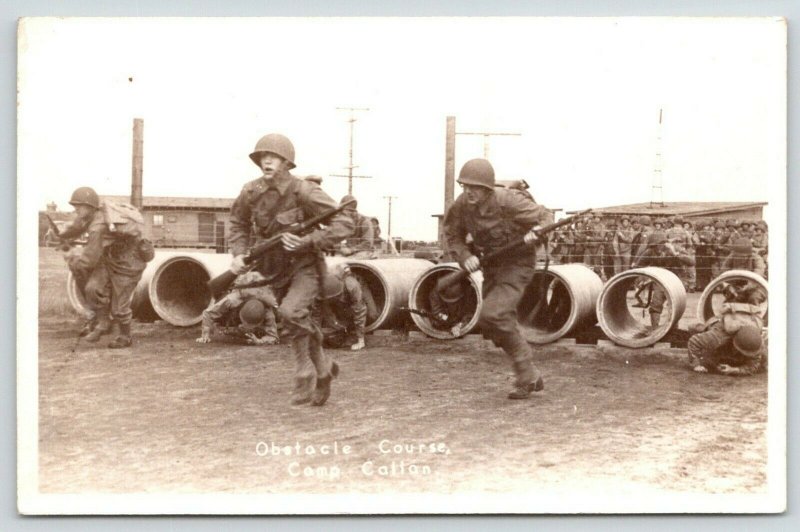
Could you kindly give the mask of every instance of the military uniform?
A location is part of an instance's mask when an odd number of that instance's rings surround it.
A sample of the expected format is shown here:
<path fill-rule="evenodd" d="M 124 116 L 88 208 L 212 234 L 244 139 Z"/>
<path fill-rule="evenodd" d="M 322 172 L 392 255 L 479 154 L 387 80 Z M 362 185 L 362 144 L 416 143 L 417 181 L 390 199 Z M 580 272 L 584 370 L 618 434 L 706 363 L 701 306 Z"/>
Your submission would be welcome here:
<path fill-rule="evenodd" d="M 367 307 L 365 303 L 361 284 L 355 276 L 347 269 L 337 269 L 337 272 L 333 274 L 342 287 L 340 294 L 329 299 L 322 299 L 318 301 L 319 322 L 322 328 L 324 340 L 327 344 L 336 347 L 341 347 L 347 339 L 348 335 L 353 334 L 359 339 L 363 340 L 365 335 L 365 329 L 367 318 Z"/>
<path fill-rule="evenodd" d="M 513 361 L 517 379 L 516 384 L 517 390 L 508 396 L 513 399 L 526 398 L 525 392 L 536 391 L 536 387 L 530 388 L 535 383 L 541 383 L 541 374 L 532 364 L 531 348 L 520 332 L 516 309 L 525 289 L 533 278 L 535 267 L 535 248 L 531 246 L 522 246 L 498 260 L 482 266 L 484 279 L 482 288 L 483 304 L 479 320 L 482 334 L 504 350 Z M 445 214 L 444 221 L 445 232 L 448 248 L 453 251 L 461 266 L 473 256 L 485 255 L 497 250 L 528 233 L 534 226 L 550 222 L 550 214 L 547 209 L 511 191 L 502 188 L 486 187 L 493 189 L 482 203 L 472 204 L 467 201 L 467 192 L 460 195 L 451 205 Z M 495 181 L 494 174 L 487 160 L 474 160 L 465 164 L 458 182 L 468 183 L 470 165 L 479 164 L 491 170 L 491 182 Z M 466 238 L 468 234 L 473 236 L 473 248 L 467 245 Z"/>
<path fill-rule="evenodd" d="M 626 271 L 631 268 L 631 263 L 634 237 L 636 236 L 635 231 L 629 226 L 623 226 L 620 222 L 620 225 L 614 233 L 613 241 L 614 261 L 614 273 L 617 274 Z"/>
<path fill-rule="evenodd" d="M 342 255 L 349 256 L 353 258 L 373 258 L 375 251 L 375 246 L 374 229 L 370 218 L 361 214 L 354 210 L 350 217 L 353 223 L 354 229 L 353 233 L 344 240 L 339 248 Z"/>
<path fill-rule="evenodd" d="M 688 343 L 689 362 L 694 369 L 700 366 L 709 371 L 716 372 L 721 363 L 736 368 L 734 375 L 751 375 L 764 369 L 767 361 L 767 345 L 764 341 L 756 353 L 744 354 L 735 349 L 732 341 L 735 335 L 742 327 L 749 326 L 762 330 L 763 322 L 759 314 L 760 310 L 758 306 L 736 302 L 723 304 L 719 316 L 715 316 L 704 325 L 705 331 L 691 336 Z"/>
<path fill-rule="evenodd" d="M 695 248 L 696 268 L 696 287 L 701 290 L 705 288 L 710 282 L 712 278 L 712 266 L 714 262 L 714 246 L 715 237 L 713 232 L 706 223 L 700 231 L 696 233 L 697 243 Z"/>
<path fill-rule="evenodd" d="M 94 212 L 91 220 L 77 220 L 60 235 L 64 239 L 71 239 L 88 231 L 87 243 L 80 251 L 67 256 L 68 265 L 85 297 L 87 305 L 94 314 L 98 333 L 107 331 L 110 323 L 115 339 L 111 347 L 127 347 L 130 343 L 130 331 L 132 314 L 131 305 L 134 292 L 147 263 L 155 257 L 152 244 L 137 233 L 116 233 L 107 219 L 109 205 L 101 204 Z"/>
<path fill-rule="evenodd" d="M 353 223 L 345 214 L 339 213 L 328 220 L 327 225 L 303 237 L 304 246 L 294 251 L 288 251 L 282 247 L 274 248 L 261 259 L 256 267 L 272 287 L 279 302 L 278 312 L 284 332 L 291 339 L 296 361 L 295 386 L 292 402 L 300 404 L 309 400 L 317 406 L 324 404 L 330 392 L 330 381 L 339 368 L 323 353 L 321 328 L 311 319 L 312 308 L 318 295 L 325 265 L 322 251 L 333 248 L 353 231 Z M 291 225 L 322 214 L 338 207 L 337 203 L 314 183 L 300 179 L 287 171 L 274 177 L 261 177 L 245 184 L 231 208 L 229 241 L 231 252 L 235 257 L 245 254 L 249 246 L 286 231 Z M 265 153 L 277 154 L 294 165 L 294 148 L 283 135 L 271 134 L 261 138 L 250 157 L 259 167 L 258 158 Z M 308 365 L 309 359 L 316 370 L 317 384 L 314 399 L 308 396 L 315 375 Z"/>
<path fill-rule="evenodd" d="M 657 231 L 648 236 L 648 248 L 635 260 L 634 268 L 648 267 L 652 266 L 666 269 L 672 272 L 680 278 L 685 266 L 694 264 L 693 260 L 682 247 L 673 247 L 674 253 L 662 254 L 663 245 L 667 243 L 665 234 L 661 231 Z M 663 312 L 663 306 L 666 301 L 666 294 L 658 283 L 654 284 L 649 310 L 651 324 L 654 328 L 659 325 L 661 313 Z M 680 280 L 685 284 L 685 279 Z"/>
<path fill-rule="evenodd" d="M 747 270 L 766 278 L 766 266 L 765 262 L 760 255 L 753 251 L 743 256 L 737 254 L 733 250 L 723 261 L 721 267 L 721 272 L 733 270 Z"/>
<path fill-rule="evenodd" d="M 595 219 L 586 224 L 585 231 L 586 238 L 584 246 L 584 263 L 595 271 L 599 275 L 603 276 L 602 267 L 602 254 L 604 242 L 604 229 L 599 219 Z"/>
<path fill-rule="evenodd" d="M 253 286 L 241 288 L 236 287 L 227 294 L 204 311 L 202 317 L 202 335 L 210 337 L 217 325 L 226 328 L 223 332 L 229 332 L 231 327 L 237 325 L 232 315 L 237 313 L 240 308 L 248 301 L 255 300 L 259 301 L 265 306 L 264 322 L 259 328 L 257 336 L 260 334 L 264 343 L 273 344 L 278 343 L 279 339 L 274 311 L 278 305 L 274 294 L 268 285 L 262 286 Z"/>

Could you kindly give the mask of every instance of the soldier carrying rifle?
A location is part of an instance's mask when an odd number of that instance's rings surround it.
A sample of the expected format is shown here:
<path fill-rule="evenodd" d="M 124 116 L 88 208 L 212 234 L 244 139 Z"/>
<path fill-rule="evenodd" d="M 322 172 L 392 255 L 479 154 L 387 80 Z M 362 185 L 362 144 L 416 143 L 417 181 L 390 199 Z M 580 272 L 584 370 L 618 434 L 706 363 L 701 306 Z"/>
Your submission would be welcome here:
<path fill-rule="evenodd" d="M 461 168 L 458 181 L 465 190 L 447 210 L 444 221 L 447 244 L 464 270 L 471 272 L 483 269 L 483 305 L 479 319 L 482 334 L 504 350 L 512 360 L 516 379 L 513 391 L 507 396 L 511 399 L 527 399 L 532 392 L 544 389 L 541 372 L 533 365 L 531 348 L 522 336 L 518 327 L 516 309 L 525 288 L 532 280 L 535 268 L 535 249 L 532 245 L 520 246 L 495 262 L 483 264 L 480 257 L 504 247 L 515 240 L 522 239 L 528 245 L 540 240 L 533 228 L 549 222 L 551 214 L 547 209 L 513 191 L 495 187 L 495 175 L 492 165 L 486 159 L 472 159 Z M 472 246 L 467 244 L 467 234 L 472 235 Z"/>
<path fill-rule="evenodd" d="M 234 258 L 231 265 L 231 274 L 238 275 L 253 267 L 262 274 L 273 288 L 279 304 L 278 313 L 287 334 L 291 339 L 296 361 L 292 404 L 324 405 L 329 397 L 332 378 L 338 374 L 338 366 L 323 353 L 321 328 L 312 320 L 311 309 L 319 293 L 325 267 L 323 250 L 330 249 L 353 232 L 353 224 L 349 217 L 337 210 L 337 203 L 316 184 L 293 176 L 289 171 L 295 167 L 295 148 L 288 138 L 279 134 L 268 134 L 261 138 L 249 156 L 262 172 L 262 176 L 245 184 L 231 208 L 229 241 Z M 281 244 L 268 250 L 248 265 L 248 247 L 271 240 L 277 237 Z M 324 217 L 327 213 L 333 214 L 325 220 L 325 226 L 313 228 L 306 234 L 297 234 L 289 229 L 313 218 Z M 251 243 L 251 230 L 255 235 Z"/>

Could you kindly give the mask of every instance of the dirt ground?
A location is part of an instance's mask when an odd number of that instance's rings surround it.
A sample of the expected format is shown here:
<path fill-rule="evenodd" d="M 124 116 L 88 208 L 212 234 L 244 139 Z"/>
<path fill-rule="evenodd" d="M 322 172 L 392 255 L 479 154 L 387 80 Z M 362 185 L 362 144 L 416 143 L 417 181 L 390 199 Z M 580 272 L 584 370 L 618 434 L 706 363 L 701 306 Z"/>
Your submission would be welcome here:
<path fill-rule="evenodd" d="M 225 343 L 195 344 L 199 328 L 177 329 L 161 322 L 134 325 L 135 343 L 131 349 L 109 350 L 103 344 L 80 344 L 72 353 L 78 321 L 44 312 L 39 321 L 39 430 L 40 490 L 45 493 L 218 492 L 240 493 L 431 492 L 546 490 L 555 493 L 585 489 L 610 494 L 653 492 L 754 493 L 766 490 L 767 375 L 739 378 L 692 373 L 681 359 L 666 354 L 634 355 L 588 347 L 553 346 L 535 349 L 536 363 L 544 374 L 545 390 L 526 402 L 505 399 L 512 383 L 510 364 L 501 352 L 475 336 L 451 342 L 389 335 L 370 337 L 364 352 L 329 351 L 342 367 L 328 404 L 321 408 L 288 405 L 293 365 L 289 346 L 253 347 Z"/>

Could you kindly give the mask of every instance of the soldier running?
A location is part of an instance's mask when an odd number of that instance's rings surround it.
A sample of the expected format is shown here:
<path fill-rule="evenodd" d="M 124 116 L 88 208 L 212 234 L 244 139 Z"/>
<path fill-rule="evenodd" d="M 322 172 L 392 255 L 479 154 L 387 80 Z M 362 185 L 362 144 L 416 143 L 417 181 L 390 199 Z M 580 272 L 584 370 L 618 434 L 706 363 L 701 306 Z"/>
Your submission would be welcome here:
<path fill-rule="evenodd" d="M 455 255 L 461 267 L 472 273 L 483 267 L 483 305 L 479 319 L 482 334 L 504 350 L 512 359 L 516 378 L 514 390 L 508 395 L 509 399 L 527 399 L 533 392 L 543 390 L 543 381 L 540 371 L 533 365 L 531 348 L 521 334 L 516 313 L 516 309 L 524 290 L 532 280 L 535 268 L 535 248 L 529 245 L 507 254 L 502 261 L 482 265 L 479 256 L 499 249 L 522 236 L 527 245 L 539 241 L 532 229 L 549 220 L 549 212 L 543 207 L 511 191 L 495 187 L 495 175 L 492 165 L 486 159 L 474 159 L 467 162 L 460 171 L 458 181 L 465 190 L 449 207 L 444 218 L 445 233 L 448 247 Z M 467 234 L 473 235 L 473 247 L 467 246 Z"/>
<path fill-rule="evenodd" d="M 311 309 L 318 295 L 325 267 L 323 250 L 332 249 L 352 232 L 353 224 L 349 217 L 341 213 L 332 217 L 326 226 L 301 237 L 286 231 L 292 225 L 336 208 L 337 204 L 316 184 L 293 176 L 289 171 L 295 167 L 295 148 L 287 137 L 273 133 L 262 137 L 249 157 L 263 173 L 261 177 L 245 184 L 231 209 L 229 242 L 233 256 L 231 271 L 238 275 L 247 270 L 244 257 L 249 245 L 282 233 L 282 248 L 271 250 L 257 264 L 256 269 L 263 274 L 272 287 L 279 302 L 278 313 L 286 332 L 291 339 L 296 363 L 292 404 L 324 405 L 330 395 L 331 381 L 338 373 L 338 365 L 324 354 L 322 346 L 322 333 L 311 317 Z M 315 372 L 310 368 L 309 359 L 313 365 Z"/>
<path fill-rule="evenodd" d="M 77 219 L 58 236 L 65 241 L 88 232 L 88 239 L 84 248 L 73 248 L 65 257 L 79 289 L 83 292 L 88 306 L 94 314 L 91 324 L 80 333 L 90 342 L 96 342 L 107 333 L 113 337 L 109 348 L 122 348 L 131 346 L 131 305 L 133 294 L 147 263 L 154 258 L 153 245 L 142 236 L 144 225 L 140 212 L 131 205 L 108 202 L 101 203 L 98 194 L 90 187 L 80 187 L 73 192 L 70 201 L 77 214 Z"/>

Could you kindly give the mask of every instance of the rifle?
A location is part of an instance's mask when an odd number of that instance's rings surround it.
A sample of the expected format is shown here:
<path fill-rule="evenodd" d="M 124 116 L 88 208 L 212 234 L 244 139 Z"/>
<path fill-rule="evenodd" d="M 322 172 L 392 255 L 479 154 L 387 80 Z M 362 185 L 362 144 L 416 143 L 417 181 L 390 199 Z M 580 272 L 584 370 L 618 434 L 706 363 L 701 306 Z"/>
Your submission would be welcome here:
<path fill-rule="evenodd" d="M 575 214 L 539 228 L 534 232 L 539 236 L 543 236 L 559 228 L 570 224 L 579 218 L 591 212 L 593 209 L 586 209 Z M 483 265 L 505 256 L 518 248 L 526 246 L 523 239 L 517 239 L 503 247 L 486 255 L 480 260 Z M 435 289 L 440 292 L 451 286 L 461 282 L 471 274 L 465 270 L 461 270 L 442 276 L 438 281 Z"/>
<path fill-rule="evenodd" d="M 326 221 L 331 217 L 341 212 L 352 205 L 356 204 L 356 199 L 343 203 L 338 207 L 325 212 L 319 215 L 302 222 L 291 225 L 286 231 L 279 233 L 256 245 L 250 248 L 243 258 L 246 265 L 252 265 L 269 251 L 281 244 L 282 234 L 287 233 L 301 235 L 313 229 L 319 224 Z M 217 298 L 229 289 L 238 275 L 229 270 L 208 281 L 207 285 L 214 298 Z"/>
<path fill-rule="evenodd" d="M 49 215 L 45 214 L 46 219 L 47 218 L 51 231 L 56 238 L 60 241 L 59 248 L 63 251 L 69 251 L 70 248 L 76 245 L 86 245 L 87 242 L 82 240 L 64 240 L 58 227 Z"/>
<path fill-rule="evenodd" d="M 401 306 L 399 308 L 400 310 L 419 315 L 428 319 L 435 325 L 440 326 L 447 326 L 447 321 L 443 320 L 433 313 L 428 311 Z"/>

